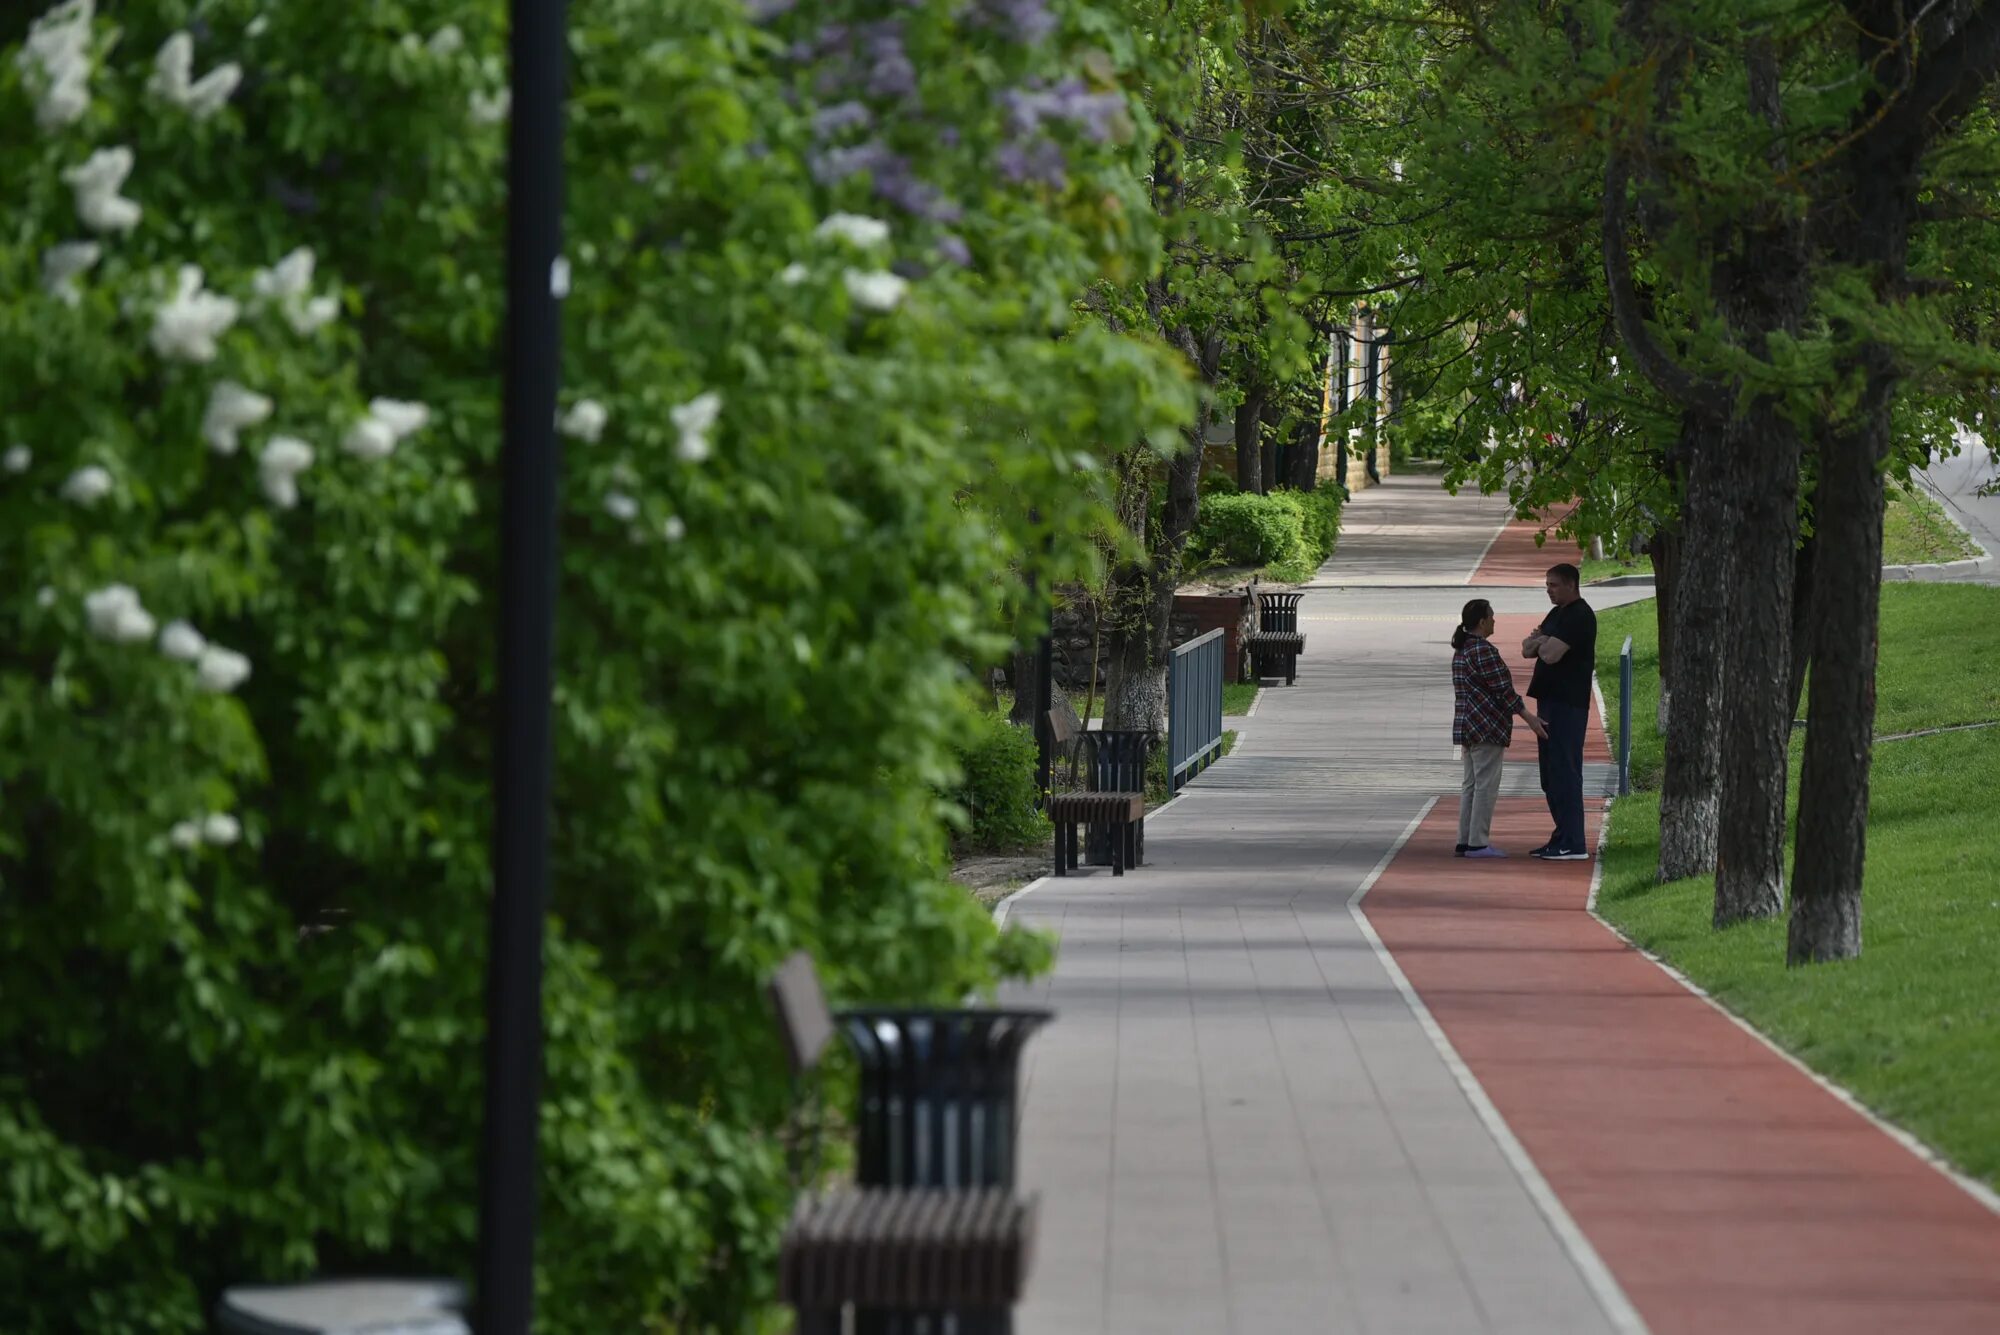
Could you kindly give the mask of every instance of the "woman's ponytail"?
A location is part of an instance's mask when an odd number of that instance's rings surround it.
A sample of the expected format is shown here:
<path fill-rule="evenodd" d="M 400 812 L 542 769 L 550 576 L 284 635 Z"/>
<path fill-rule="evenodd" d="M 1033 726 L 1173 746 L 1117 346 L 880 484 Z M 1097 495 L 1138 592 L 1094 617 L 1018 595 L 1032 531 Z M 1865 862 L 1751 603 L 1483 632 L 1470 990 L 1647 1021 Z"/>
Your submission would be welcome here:
<path fill-rule="evenodd" d="M 1454 653 L 1462 650 L 1467 641 L 1472 638 L 1466 627 L 1460 625 L 1454 632 L 1451 642 Z"/>

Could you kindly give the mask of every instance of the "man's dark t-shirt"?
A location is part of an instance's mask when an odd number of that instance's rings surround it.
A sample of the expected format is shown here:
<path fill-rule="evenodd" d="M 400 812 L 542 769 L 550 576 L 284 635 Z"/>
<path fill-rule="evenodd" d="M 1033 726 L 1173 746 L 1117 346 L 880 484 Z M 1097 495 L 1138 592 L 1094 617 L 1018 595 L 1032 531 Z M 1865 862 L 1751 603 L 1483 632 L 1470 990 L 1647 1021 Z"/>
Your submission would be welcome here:
<path fill-rule="evenodd" d="M 1539 628 L 1542 634 L 1562 641 L 1569 649 L 1559 661 L 1551 663 L 1537 659 L 1527 696 L 1586 708 L 1591 702 L 1591 684 L 1595 658 L 1596 618 L 1588 604 L 1579 599 L 1564 606 L 1551 609 Z"/>

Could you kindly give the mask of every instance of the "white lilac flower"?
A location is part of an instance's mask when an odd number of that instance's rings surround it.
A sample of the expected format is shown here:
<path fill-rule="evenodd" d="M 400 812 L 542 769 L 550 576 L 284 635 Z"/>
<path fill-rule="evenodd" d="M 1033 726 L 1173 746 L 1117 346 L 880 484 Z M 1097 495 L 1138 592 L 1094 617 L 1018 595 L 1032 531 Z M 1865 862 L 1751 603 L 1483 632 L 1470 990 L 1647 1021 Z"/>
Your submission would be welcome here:
<path fill-rule="evenodd" d="M 314 460 L 314 451 L 304 442 L 291 436 L 279 436 L 273 438 L 265 447 L 259 458 L 260 481 L 267 498 L 279 508 L 288 509 L 296 505 L 298 498 L 296 482 L 297 476 L 311 466 Z"/>
<path fill-rule="evenodd" d="M 709 457 L 711 448 L 708 436 L 718 420 L 722 406 L 721 396 L 712 390 L 670 410 L 670 416 L 680 436 L 675 453 L 684 461 L 698 463 Z"/>
<path fill-rule="evenodd" d="M 566 257 L 559 256 L 552 262 L 550 282 L 551 294 L 558 300 L 566 299 L 570 293 L 572 272 L 570 263 Z"/>
<path fill-rule="evenodd" d="M 845 286 L 851 298 L 859 305 L 866 309 L 883 312 L 891 311 L 905 298 L 909 285 L 906 280 L 895 274 L 883 271 L 871 272 L 848 270 L 844 276 Z"/>
<path fill-rule="evenodd" d="M 251 38 L 261 37 L 268 29 L 268 17 L 260 13 L 245 26 L 245 35 Z"/>
<path fill-rule="evenodd" d="M 303 336 L 310 335 L 338 317 L 340 307 L 339 298 L 329 294 L 292 304 L 286 308 L 286 317 L 295 332 Z"/>
<path fill-rule="evenodd" d="M 302 336 L 310 335 L 338 316 L 339 299 L 331 295 L 312 297 L 311 292 L 316 264 L 314 253 L 308 247 L 299 247 L 286 255 L 274 266 L 256 271 L 252 279 L 253 290 L 260 299 L 277 305 L 294 331 Z"/>
<path fill-rule="evenodd" d="M 780 271 L 778 278 L 781 283 L 787 286 L 796 286 L 804 282 L 809 276 L 809 271 L 806 265 L 800 262 L 793 262 Z"/>
<path fill-rule="evenodd" d="M 402 439 L 423 428 L 429 422 L 429 408 L 422 403 L 381 398 L 371 400 L 369 413 L 351 427 L 342 439 L 342 449 L 358 458 L 373 460 L 385 457 L 393 452 Z"/>
<path fill-rule="evenodd" d="M 143 606 L 136 592 L 124 584 L 113 584 L 95 591 L 85 597 L 86 618 L 93 633 L 103 638 L 121 643 L 135 643 L 151 639 L 155 629 L 154 620 Z"/>
<path fill-rule="evenodd" d="M 197 265 L 185 265 L 180 268 L 175 295 L 157 309 L 151 334 L 152 345 L 161 356 L 169 359 L 203 363 L 213 360 L 217 353 L 217 339 L 236 322 L 240 309 L 237 301 L 203 290 L 204 274 Z"/>
<path fill-rule="evenodd" d="M 32 452 L 26 445 L 16 444 L 8 449 L 0 459 L 0 468 L 9 474 L 17 475 L 25 472 L 32 463 Z"/>
<path fill-rule="evenodd" d="M 74 471 L 63 484 L 60 493 L 63 498 L 77 504 L 91 506 L 112 492 L 114 484 L 111 474 L 103 466 L 89 465 Z"/>
<path fill-rule="evenodd" d="M 227 813 L 214 813 L 207 816 L 202 823 L 201 834 L 204 842 L 214 846 L 225 847 L 235 844 L 241 836 L 241 825 L 234 816 Z"/>
<path fill-rule="evenodd" d="M 94 0 L 65 0 L 34 21 L 17 56 L 17 64 L 37 92 L 37 126 L 46 132 L 65 128 L 82 118 L 89 106 L 90 53 Z"/>
<path fill-rule="evenodd" d="M 370 415 L 387 424 L 399 440 L 424 428 L 430 420 L 430 409 L 423 403 L 378 397 L 370 401 Z"/>
<path fill-rule="evenodd" d="M 197 663 L 197 679 L 200 686 L 211 693 L 223 694 L 231 692 L 252 674 L 249 661 L 243 655 L 211 644 L 202 654 Z"/>
<path fill-rule="evenodd" d="M 240 430 L 261 424 L 270 417 L 274 406 L 270 398 L 252 391 L 234 381 L 224 379 L 212 388 L 200 433 L 214 452 L 231 456 L 238 450 Z"/>
<path fill-rule="evenodd" d="M 345 452 L 357 458 L 372 461 L 384 458 L 394 452 L 397 438 L 387 424 L 372 416 L 365 416 L 351 426 L 343 436 L 340 446 Z"/>
<path fill-rule="evenodd" d="M 836 238 L 860 247 L 871 247 L 881 245 L 889 239 L 890 229 L 886 222 L 864 216 L 846 213 L 835 213 L 822 221 L 815 230 L 815 236 L 822 238 Z"/>
<path fill-rule="evenodd" d="M 608 411 L 595 399 L 583 399 L 574 404 L 559 420 L 559 428 L 563 434 L 590 444 L 598 441 L 608 422 Z"/>
<path fill-rule="evenodd" d="M 604 494 L 603 505 L 605 512 L 615 519 L 629 523 L 638 517 L 640 507 L 637 500 L 629 494 L 617 490 Z"/>
<path fill-rule="evenodd" d="M 499 124 L 507 119 L 511 110 L 511 89 L 502 88 L 492 93 L 486 93 L 475 90 L 468 96 L 468 113 L 475 124 L 490 126 Z"/>
<path fill-rule="evenodd" d="M 303 296 L 310 290 L 315 268 L 315 256 L 309 247 L 299 247 L 286 255 L 274 266 L 256 271 L 252 281 L 255 294 L 267 300 L 282 301 Z"/>
<path fill-rule="evenodd" d="M 143 215 L 140 205 L 118 194 L 133 167 L 134 159 L 130 147 L 120 146 L 94 152 L 85 162 L 62 172 L 64 182 L 72 187 L 79 219 L 91 230 L 100 233 L 129 231 Z"/>
<path fill-rule="evenodd" d="M 433 57 L 444 58 L 458 53 L 464 46 L 463 34 L 456 25 L 447 24 L 439 29 L 431 36 L 426 44 L 426 48 Z"/>
<path fill-rule="evenodd" d="M 184 620 L 173 620 L 160 630 L 157 644 L 159 650 L 166 658 L 183 662 L 196 662 L 208 647 L 206 640 L 194 627 Z"/>
<path fill-rule="evenodd" d="M 686 529 L 684 521 L 678 516 L 669 516 L 662 522 L 662 533 L 666 540 L 671 543 L 680 541 L 685 537 Z"/>
<path fill-rule="evenodd" d="M 55 245 L 44 252 L 42 273 L 45 290 L 67 304 L 76 306 L 81 295 L 74 280 L 95 265 L 102 255 L 99 243 L 87 241 L 71 241 Z"/>
<path fill-rule="evenodd" d="M 169 37 L 157 53 L 154 71 L 147 85 L 147 92 L 156 99 L 189 112 L 198 120 L 212 116 L 224 106 L 241 82 L 241 67 L 232 62 L 217 66 L 198 81 L 192 79 L 193 39 L 187 31 L 180 31 Z"/>
<path fill-rule="evenodd" d="M 53 606 L 57 600 L 58 594 L 52 586 L 45 585 L 37 590 L 36 600 L 37 606 L 45 609 Z"/>
<path fill-rule="evenodd" d="M 202 829 L 200 823 L 193 821 L 181 821 L 170 828 L 169 839 L 174 848 L 190 851 L 199 847 L 202 841 Z"/>

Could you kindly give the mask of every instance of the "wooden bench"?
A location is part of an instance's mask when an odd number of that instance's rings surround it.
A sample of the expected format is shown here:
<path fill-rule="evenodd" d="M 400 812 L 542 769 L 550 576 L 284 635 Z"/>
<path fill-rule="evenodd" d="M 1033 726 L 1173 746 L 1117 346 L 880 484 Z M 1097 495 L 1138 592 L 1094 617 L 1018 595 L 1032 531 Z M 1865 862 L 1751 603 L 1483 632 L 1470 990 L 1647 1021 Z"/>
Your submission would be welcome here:
<path fill-rule="evenodd" d="M 1298 629 L 1298 609 L 1303 597 L 1301 593 L 1260 593 L 1258 597 L 1259 628 L 1247 637 L 1246 646 L 1250 654 L 1254 675 L 1259 678 L 1283 676 L 1287 685 L 1295 684 L 1298 657 L 1303 652 L 1305 637 Z"/>
<path fill-rule="evenodd" d="M 1080 738 L 1094 750 L 1086 770 L 1090 787 L 1087 791 L 1050 794 L 1046 811 L 1054 827 L 1054 874 L 1060 877 L 1079 865 L 1079 829 L 1103 828 L 1109 832 L 1110 860 L 1114 876 L 1122 876 L 1127 866 L 1138 866 L 1143 856 L 1145 751 L 1152 734 L 1127 730 L 1079 734 L 1069 716 L 1053 709 L 1048 716 L 1051 737 L 1058 750 L 1066 753 Z"/>
<path fill-rule="evenodd" d="M 855 1309 L 855 1330 L 871 1335 L 920 1335 L 954 1329 L 960 1335 L 1011 1335 L 1013 1307 L 1021 1297 L 1032 1261 L 1037 1202 L 1013 1192 L 1012 1153 L 996 1157 L 987 1176 L 1001 1180 L 942 1186 L 910 1182 L 863 1183 L 802 1196 L 780 1242 L 778 1296 L 798 1313 L 797 1335 L 841 1335 L 848 1309 Z M 947 1071 L 959 1107 L 945 1109 L 935 1094 L 910 1106 L 861 1108 L 861 1123 L 873 1117 L 934 1122 L 942 1139 L 950 1140 L 948 1111 L 967 1121 L 1014 1114 L 1013 1064 L 1028 1033 L 1050 1017 L 1045 1010 L 972 1014 L 998 1033 L 986 1054 L 1003 1058 L 1005 1071 Z M 768 989 L 795 1079 L 815 1071 L 836 1030 L 810 957 L 798 951 L 774 974 Z M 935 1052 L 928 1046 L 895 1054 L 897 1088 L 915 1087 L 925 1060 L 962 1063 L 978 1055 L 967 1051 Z M 1009 1084 L 1005 1100 L 971 1098 L 971 1086 L 996 1082 Z M 902 1016 L 904 1031 L 925 1028 L 925 1017 L 915 1012 L 882 1012 Z M 841 1023 L 851 1028 L 873 1012 L 843 1012 Z M 969 1018 L 966 1012 L 935 1012 L 936 1023 Z M 930 1164 L 933 1181 L 944 1176 L 947 1164 L 941 1159 Z M 950 1161 L 964 1172 L 962 1145 Z"/>

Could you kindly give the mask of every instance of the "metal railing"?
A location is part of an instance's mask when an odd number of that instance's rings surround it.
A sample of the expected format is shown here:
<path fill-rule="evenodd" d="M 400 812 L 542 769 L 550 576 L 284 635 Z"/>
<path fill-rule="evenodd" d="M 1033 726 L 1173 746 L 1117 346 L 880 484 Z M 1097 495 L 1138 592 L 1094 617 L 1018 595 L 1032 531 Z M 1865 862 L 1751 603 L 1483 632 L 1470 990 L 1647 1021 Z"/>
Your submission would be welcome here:
<path fill-rule="evenodd" d="M 1625 796 L 1630 794 L 1630 768 L 1632 724 L 1633 662 L 1633 639 L 1629 635 L 1625 638 L 1620 657 L 1620 686 L 1618 762 L 1618 795 Z"/>
<path fill-rule="evenodd" d="M 1222 715 L 1224 632 L 1218 628 L 1171 650 L 1168 675 L 1169 753 L 1169 790 L 1176 791 L 1220 756 L 1222 747 Z"/>

